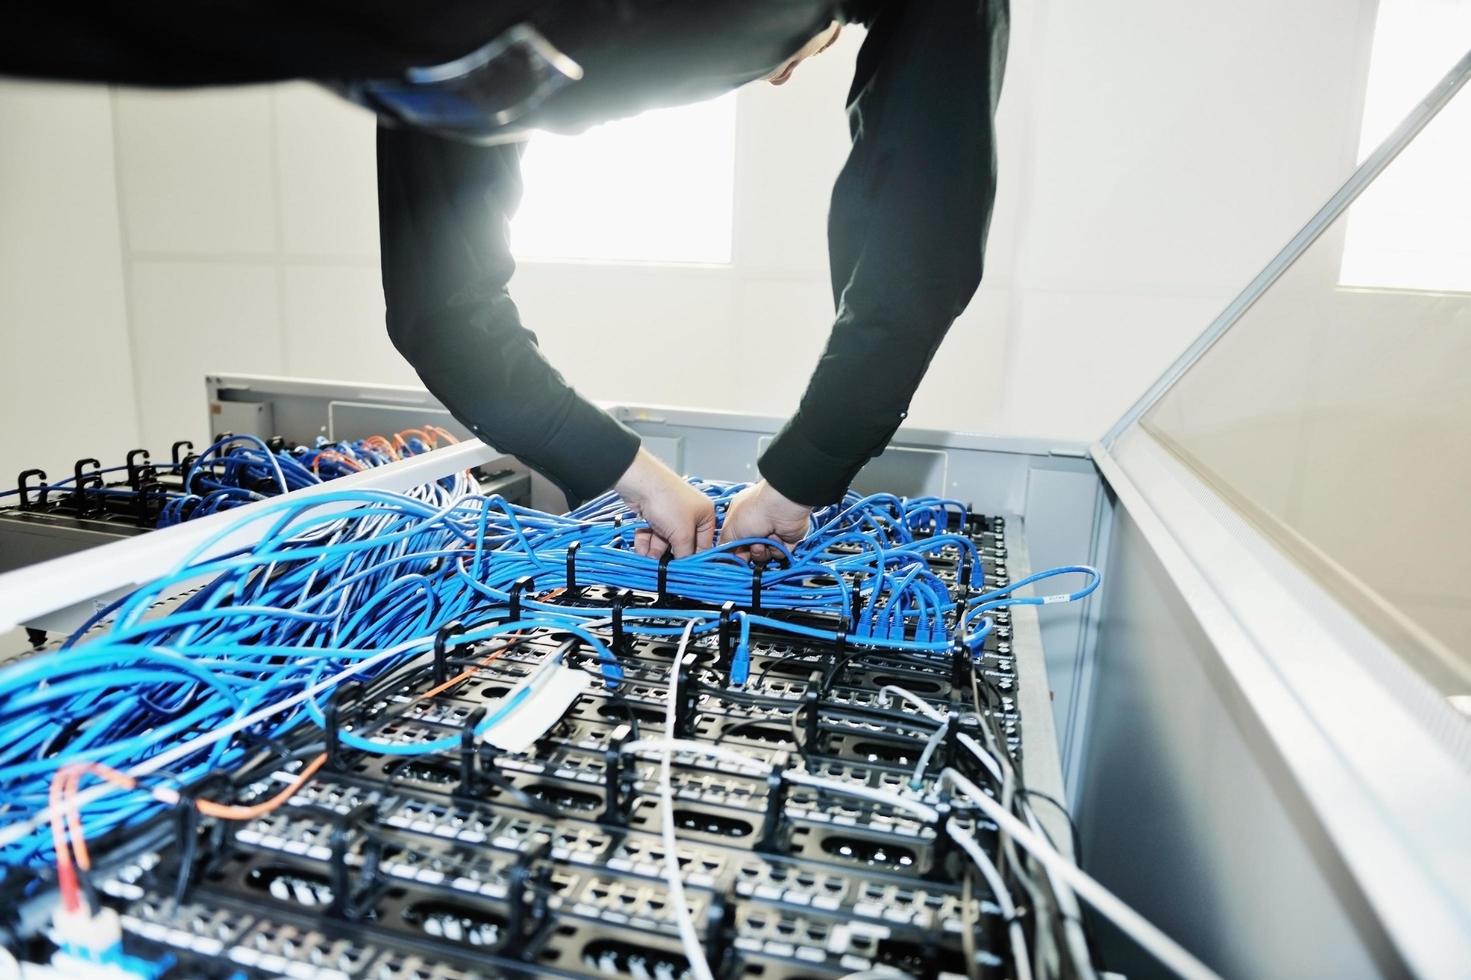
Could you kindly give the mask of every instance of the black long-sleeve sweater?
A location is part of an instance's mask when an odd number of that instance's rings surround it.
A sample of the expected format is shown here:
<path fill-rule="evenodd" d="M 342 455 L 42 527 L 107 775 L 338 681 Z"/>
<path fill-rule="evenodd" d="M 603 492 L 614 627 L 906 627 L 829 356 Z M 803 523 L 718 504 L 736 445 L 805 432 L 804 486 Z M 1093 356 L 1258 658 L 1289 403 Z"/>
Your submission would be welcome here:
<path fill-rule="evenodd" d="M 996 179 L 993 117 L 1005 60 L 1008 21 L 1005 0 L 899 0 L 866 4 L 868 28 L 847 104 L 853 148 L 833 190 L 828 231 L 836 319 L 827 345 L 797 411 L 761 457 L 760 471 L 783 495 L 817 506 L 837 499 L 865 462 L 881 451 L 901 422 L 939 342 L 978 289 Z M 541 354 L 507 290 L 514 270 L 507 234 L 521 191 L 518 146 L 474 146 L 411 130 L 382 128 L 378 145 L 383 267 L 390 336 L 433 393 L 485 440 L 548 475 L 575 500 L 607 490 L 630 464 L 638 446 L 638 436 L 579 395 Z"/>

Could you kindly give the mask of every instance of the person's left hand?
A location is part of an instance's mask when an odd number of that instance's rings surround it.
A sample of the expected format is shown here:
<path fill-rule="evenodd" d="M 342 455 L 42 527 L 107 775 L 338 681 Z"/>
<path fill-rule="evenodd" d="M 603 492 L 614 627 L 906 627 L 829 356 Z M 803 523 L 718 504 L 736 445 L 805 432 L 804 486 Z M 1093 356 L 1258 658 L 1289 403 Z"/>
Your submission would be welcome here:
<path fill-rule="evenodd" d="M 784 84 L 789 80 L 799 64 L 808 58 L 821 53 L 835 43 L 841 31 L 841 24 L 834 20 L 830 25 L 811 39 L 795 54 L 764 79 L 774 85 L 779 86 Z"/>
<path fill-rule="evenodd" d="M 809 528 L 812 508 L 789 500 L 766 481 L 762 480 L 737 493 L 729 504 L 720 534 L 721 542 L 746 538 L 771 538 L 790 548 L 804 538 Z M 736 549 L 736 554 L 758 563 L 767 562 L 773 550 L 760 543 Z"/>

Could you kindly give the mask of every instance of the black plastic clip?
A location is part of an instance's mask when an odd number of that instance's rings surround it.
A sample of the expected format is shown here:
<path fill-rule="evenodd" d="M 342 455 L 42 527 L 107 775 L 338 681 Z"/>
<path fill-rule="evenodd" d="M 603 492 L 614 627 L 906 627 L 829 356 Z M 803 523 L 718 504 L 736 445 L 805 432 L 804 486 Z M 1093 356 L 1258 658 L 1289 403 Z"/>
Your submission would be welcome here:
<path fill-rule="evenodd" d="M 340 771 L 346 768 L 340 736 L 340 727 L 348 722 L 352 710 L 343 711 L 343 706 L 349 692 L 364 685 L 359 681 L 351 678 L 341 682 L 334 688 L 324 711 L 324 723 L 325 745 L 329 768 Z"/>
<path fill-rule="evenodd" d="M 864 598 L 861 589 L 855 580 L 851 593 L 851 618 L 855 623 L 862 621 L 862 613 L 864 605 Z"/>
<path fill-rule="evenodd" d="M 965 644 L 963 638 L 957 638 L 951 653 L 952 677 L 951 675 L 952 701 L 963 700 L 968 695 L 970 688 L 970 672 L 974 667 L 969 649 Z"/>
<path fill-rule="evenodd" d="M 764 565 L 757 563 L 752 563 L 752 572 L 750 606 L 751 611 L 759 612 L 761 608 L 761 596 L 762 580 L 764 572 Z"/>
<path fill-rule="evenodd" d="M 266 445 L 269 450 L 273 453 L 283 453 L 286 449 L 286 441 L 283 436 L 276 435 L 267 440 Z"/>
<path fill-rule="evenodd" d="M 471 711 L 465 720 L 461 733 L 459 752 L 459 769 L 460 783 L 453 795 L 475 797 L 479 791 L 476 763 L 476 730 L 486 715 L 486 706 L 480 706 Z"/>
<path fill-rule="evenodd" d="M 690 668 L 686 663 L 675 665 L 677 673 L 674 695 L 675 699 L 674 714 L 674 735 L 683 738 L 693 737 L 698 706 L 699 693 L 697 684 Z M 686 660 L 692 659 L 692 655 L 687 655 Z"/>
<path fill-rule="evenodd" d="M 171 447 L 171 462 L 176 471 L 180 471 L 181 461 L 180 451 L 181 447 L 192 451 L 195 445 L 189 440 L 180 440 L 173 443 Z"/>
<path fill-rule="evenodd" d="M 624 635 L 623 616 L 624 605 L 628 600 L 628 593 L 624 590 L 618 590 L 612 595 L 611 612 L 611 640 L 610 649 L 615 653 L 623 652 L 625 639 Z"/>
<path fill-rule="evenodd" d="M 834 656 L 834 666 L 843 659 L 846 654 L 849 635 L 852 628 L 852 620 L 845 615 L 840 621 L 835 637 Z"/>
<path fill-rule="evenodd" d="M 163 486 L 151 477 L 154 475 L 152 466 L 144 466 L 143 477 L 137 490 L 136 505 L 136 517 L 143 526 L 152 526 L 163 507 L 167 497 Z"/>
<path fill-rule="evenodd" d="M 726 960 L 731 956 L 733 941 L 736 935 L 736 903 L 717 892 L 713 897 L 707 912 L 705 954 L 712 973 L 717 976 L 728 975 Z"/>
<path fill-rule="evenodd" d="M 966 512 L 963 518 L 963 526 L 971 535 L 977 535 L 986 532 L 987 524 L 983 516 L 975 512 L 973 504 L 968 504 Z M 1004 518 L 997 517 L 991 519 L 991 530 L 999 534 L 1004 525 Z"/>
<path fill-rule="evenodd" d="M 198 847 L 200 816 L 195 803 L 195 795 L 192 788 L 180 787 L 175 805 L 175 839 L 180 845 L 180 861 L 176 875 L 173 897 L 175 904 L 183 903 L 195 876 L 196 858 Z"/>
<path fill-rule="evenodd" d="M 668 571 L 670 563 L 674 557 L 673 549 L 665 551 L 659 559 L 657 577 L 657 603 L 662 607 L 667 605 L 669 601 L 668 586 Z"/>
<path fill-rule="evenodd" d="M 763 853 L 781 853 L 781 833 L 785 812 L 785 805 L 788 793 L 788 783 L 785 778 L 786 758 L 774 765 L 766 777 L 767 791 L 766 808 L 761 831 L 754 850 Z"/>
<path fill-rule="evenodd" d="M 32 510 L 32 505 L 29 494 L 30 490 L 29 481 L 31 477 L 38 477 L 40 482 L 36 507 L 45 507 L 48 490 L 47 476 L 44 470 L 38 468 L 26 470 L 20 473 L 18 479 L 18 488 L 21 510 Z"/>
<path fill-rule="evenodd" d="M 718 632 L 718 653 L 717 668 L 723 672 L 728 673 L 732 664 L 734 652 L 734 625 L 735 603 L 729 600 L 721 605 Z"/>
<path fill-rule="evenodd" d="M 521 618 L 521 604 L 523 592 L 534 590 L 534 578 L 530 576 L 524 576 L 514 581 L 509 592 L 509 614 L 511 622 L 518 622 Z"/>
<path fill-rule="evenodd" d="M 139 448 L 129 451 L 126 455 L 127 482 L 132 489 L 136 491 L 141 488 L 141 471 L 150 463 L 150 455 L 147 449 Z M 140 465 L 136 460 L 141 456 L 143 461 Z"/>
<path fill-rule="evenodd" d="M 189 476 L 190 472 L 199 459 L 199 456 L 190 451 L 184 456 L 179 465 L 179 475 L 183 483 L 183 488 L 186 493 L 192 492 L 189 482 Z"/>
<path fill-rule="evenodd" d="M 973 560 L 962 551 L 957 580 L 959 585 L 968 595 L 971 590 Z"/>
<path fill-rule="evenodd" d="M 580 591 L 577 584 L 576 569 L 576 560 L 580 545 L 580 541 L 574 541 L 567 547 L 566 558 L 566 577 L 565 592 L 572 597 L 580 596 Z"/>
<path fill-rule="evenodd" d="M 820 707 L 824 684 L 824 674 L 820 669 L 809 673 L 802 709 L 805 733 L 804 742 L 807 752 L 821 751 Z"/>
<path fill-rule="evenodd" d="M 433 650 L 433 679 L 435 686 L 444 684 L 448 677 L 448 671 L 449 641 L 451 637 L 463 634 L 467 631 L 459 620 L 454 620 L 441 627 L 435 634 Z"/>
<path fill-rule="evenodd" d="M 533 878 L 544 879 L 547 871 L 536 873 L 532 871 L 531 865 L 546 858 L 550 853 L 551 841 L 549 840 L 535 852 L 525 853 L 510 870 L 507 892 L 508 916 L 504 936 L 498 946 L 498 953 L 516 959 L 522 958 L 538 928 L 546 918 L 547 908 L 545 889 L 539 889 L 533 893 L 532 906 L 528 913 L 526 898 L 529 884 Z"/>
<path fill-rule="evenodd" d="M 605 780 L 605 806 L 599 822 L 615 826 L 626 826 L 627 818 L 624 809 L 623 777 L 624 769 L 623 754 L 617 745 L 604 750 Z"/>
<path fill-rule="evenodd" d="M 330 853 L 329 865 L 332 900 L 327 910 L 327 914 L 351 920 L 363 917 L 363 911 L 355 900 L 347 857 L 349 846 L 349 832 L 352 827 L 361 826 L 371 820 L 376 812 L 376 803 L 366 802 L 335 818 L 329 840 Z"/>
<path fill-rule="evenodd" d="M 959 738 L 962 733 L 961 716 L 957 710 L 952 708 L 948 711 L 946 732 L 941 750 L 941 768 L 953 768 L 957 766 L 959 760 L 960 750 Z"/>
<path fill-rule="evenodd" d="M 94 458 L 84 458 L 76 461 L 74 468 L 74 486 L 72 494 L 72 502 L 79 515 L 86 515 L 90 510 L 87 501 L 87 490 L 94 487 L 101 490 L 103 483 L 100 470 L 100 461 Z M 90 473 L 84 472 L 89 463 L 93 469 Z"/>
<path fill-rule="evenodd" d="M 173 805 L 176 824 L 176 841 L 180 843 L 178 865 L 173 896 L 176 903 L 184 900 L 201 864 L 208 866 L 212 860 L 221 857 L 229 845 L 229 837 L 233 835 L 233 827 L 229 827 L 219 835 L 213 845 L 205 848 L 204 855 L 200 853 L 201 819 L 196 803 L 198 797 L 214 788 L 231 787 L 230 775 L 216 769 L 189 785 L 178 788 L 176 801 Z"/>

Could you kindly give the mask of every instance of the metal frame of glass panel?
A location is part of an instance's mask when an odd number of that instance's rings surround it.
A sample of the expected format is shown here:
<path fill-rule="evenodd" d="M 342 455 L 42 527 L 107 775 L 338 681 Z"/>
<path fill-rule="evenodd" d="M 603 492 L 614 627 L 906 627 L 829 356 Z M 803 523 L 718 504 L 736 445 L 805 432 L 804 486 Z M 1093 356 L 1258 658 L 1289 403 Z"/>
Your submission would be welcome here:
<path fill-rule="evenodd" d="M 1139 671 L 1165 675 L 1169 656 L 1193 656 L 1232 714 L 1233 725 L 1283 790 L 1267 794 L 1287 808 L 1307 850 L 1321 853 L 1318 862 L 1370 948 L 1376 946 L 1377 972 L 1443 976 L 1464 975 L 1471 951 L 1471 725 L 1407 660 L 1404 651 L 1370 628 L 1319 570 L 1274 542 L 1229 493 L 1224 493 L 1142 424 L 1146 414 L 1236 325 L 1471 79 L 1469 51 L 1311 219 L 1093 448 L 1093 458 L 1118 501 L 1119 513 L 1163 568 L 1170 604 L 1203 638 L 1195 649 L 1158 651 Z M 1188 741 L 1198 733 L 1179 723 L 1156 739 L 1160 749 L 1147 763 L 1176 774 L 1193 766 L 1203 784 L 1213 777 L 1199 769 L 1211 755 Z M 1085 735 L 1098 745 L 1128 745 L 1120 727 L 1130 722 L 1094 713 Z M 1207 842 L 1229 838 L 1237 829 L 1202 804 L 1191 832 Z M 1129 802 L 1095 788 L 1081 793 L 1085 828 L 1091 807 L 1126 812 Z M 1114 649 L 1107 607 L 1100 642 L 1103 659 L 1146 656 Z M 1239 845 L 1202 845 L 1224 853 L 1244 853 Z M 1211 792 L 1191 790 L 1195 804 L 1208 802 Z M 1153 892 L 1158 901 L 1172 896 L 1166 886 Z M 1149 874 L 1140 873 L 1138 888 L 1150 889 Z"/>
<path fill-rule="evenodd" d="M 1370 156 L 1366 158 L 1342 186 L 1203 332 L 1140 397 L 1102 438 L 1101 445 L 1111 448 L 1175 383 L 1196 362 L 1232 327 L 1281 276 L 1399 155 L 1460 90 L 1471 77 L 1471 52 L 1469 50 Z"/>

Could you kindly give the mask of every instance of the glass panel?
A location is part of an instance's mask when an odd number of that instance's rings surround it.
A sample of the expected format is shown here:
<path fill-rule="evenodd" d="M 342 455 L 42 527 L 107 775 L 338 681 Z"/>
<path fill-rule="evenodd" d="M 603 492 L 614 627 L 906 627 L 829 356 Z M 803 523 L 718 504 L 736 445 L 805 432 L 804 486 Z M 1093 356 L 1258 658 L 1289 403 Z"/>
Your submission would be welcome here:
<path fill-rule="evenodd" d="M 1434 156 L 1464 144 L 1455 131 L 1471 128 L 1471 89 L 1463 89 L 1413 143 L 1146 415 L 1143 424 L 1323 581 L 1449 696 L 1471 694 L 1471 293 L 1345 287 L 1339 283 L 1347 229 L 1357 213 L 1382 214 L 1386 196 L 1402 188 L 1405 167 L 1434 167 Z M 1422 241 L 1451 243 L 1468 263 L 1468 232 L 1453 209 L 1426 212 L 1416 225 Z M 1471 189 L 1471 166 L 1459 164 L 1457 194 Z"/>
<path fill-rule="evenodd" d="M 1471 155 L 1471 104 L 1462 103 L 1456 121 L 1443 120 L 1433 134 L 1424 134 L 1407 148 L 1398 166 L 1378 179 L 1373 195 L 1358 204 L 1347 226 L 1340 281 L 1345 285 L 1440 290 L 1471 291 Z M 1471 3 L 1464 0 L 1383 0 L 1378 10 L 1359 147 L 1359 160 L 1368 157 L 1471 43 Z"/>

